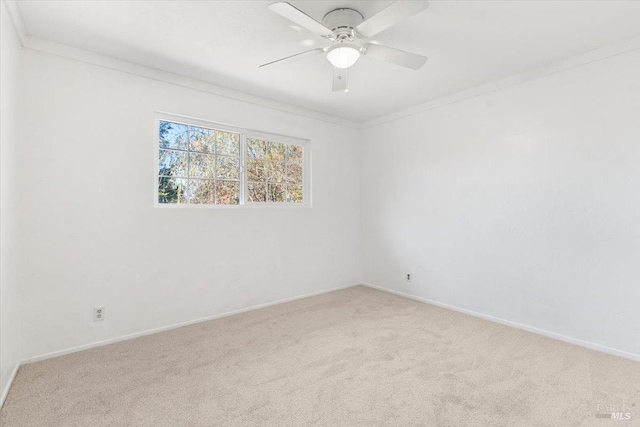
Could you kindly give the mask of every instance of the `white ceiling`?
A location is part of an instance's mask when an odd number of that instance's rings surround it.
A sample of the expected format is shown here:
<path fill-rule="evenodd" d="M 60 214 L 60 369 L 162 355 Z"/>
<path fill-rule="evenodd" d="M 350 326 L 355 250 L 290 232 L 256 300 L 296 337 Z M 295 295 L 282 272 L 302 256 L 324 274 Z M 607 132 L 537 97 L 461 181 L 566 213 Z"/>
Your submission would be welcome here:
<path fill-rule="evenodd" d="M 427 10 L 376 36 L 376 42 L 428 56 L 429 60 L 421 70 L 414 71 L 362 57 L 350 71 L 350 93 L 331 92 L 332 68 L 322 55 L 297 63 L 258 69 L 260 64 L 309 49 L 306 45 L 325 46 L 326 41 L 305 30 L 294 29 L 290 22 L 266 8 L 271 1 L 66 1 L 18 1 L 28 35 L 115 57 L 132 62 L 181 74 L 255 95 L 358 121 L 364 121 L 419 104 L 481 84 L 640 34 L 640 1 L 431 1 Z M 392 1 L 346 1 L 290 1 L 293 5 L 320 21 L 328 11 L 338 7 L 349 7 L 359 10 L 366 19 Z"/>

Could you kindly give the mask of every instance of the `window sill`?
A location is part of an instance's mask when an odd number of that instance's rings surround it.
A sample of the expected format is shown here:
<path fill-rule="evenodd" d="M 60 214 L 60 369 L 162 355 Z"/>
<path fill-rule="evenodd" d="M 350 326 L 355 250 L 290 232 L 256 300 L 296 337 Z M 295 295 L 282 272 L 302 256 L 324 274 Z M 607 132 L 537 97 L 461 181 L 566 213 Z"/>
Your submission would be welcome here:
<path fill-rule="evenodd" d="M 242 205 L 210 205 L 188 204 L 178 204 L 154 203 L 154 208 L 165 209 L 304 209 L 313 207 L 309 204 L 299 204 L 279 203 L 276 202 L 272 203 L 249 203 Z"/>

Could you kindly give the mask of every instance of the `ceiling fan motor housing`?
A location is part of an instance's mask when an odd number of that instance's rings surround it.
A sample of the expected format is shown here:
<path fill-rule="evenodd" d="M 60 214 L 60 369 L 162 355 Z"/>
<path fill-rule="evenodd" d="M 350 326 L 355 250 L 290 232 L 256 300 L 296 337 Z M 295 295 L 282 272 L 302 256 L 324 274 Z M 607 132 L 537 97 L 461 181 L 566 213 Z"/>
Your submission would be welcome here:
<path fill-rule="evenodd" d="M 331 11 L 324 16 L 322 23 L 325 27 L 333 31 L 334 33 L 335 40 L 346 41 L 353 41 L 354 37 L 354 28 L 364 21 L 363 17 L 357 10 L 346 8 L 342 8 Z"/>

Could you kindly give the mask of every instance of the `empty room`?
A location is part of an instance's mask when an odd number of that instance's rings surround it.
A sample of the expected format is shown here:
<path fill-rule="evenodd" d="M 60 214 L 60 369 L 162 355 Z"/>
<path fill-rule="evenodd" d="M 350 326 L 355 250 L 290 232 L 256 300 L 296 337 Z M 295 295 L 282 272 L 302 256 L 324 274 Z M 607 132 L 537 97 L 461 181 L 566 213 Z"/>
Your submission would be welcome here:
<path fill-rule="evenodd" d="M 640 426 L 640 0 L 307 1 L 115 0 L 0 0 L 0 427 L 316 426 L 525 427 Z"/>

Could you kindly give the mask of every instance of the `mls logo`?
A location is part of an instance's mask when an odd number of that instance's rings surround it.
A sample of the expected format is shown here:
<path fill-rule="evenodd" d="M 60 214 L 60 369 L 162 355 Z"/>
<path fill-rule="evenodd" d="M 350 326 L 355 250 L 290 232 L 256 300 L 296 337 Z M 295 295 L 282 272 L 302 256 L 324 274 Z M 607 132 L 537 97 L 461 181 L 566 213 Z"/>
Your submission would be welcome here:
<path fill-rule="evenodd" d="M 630 407 L 635 405 L 629 405 L 624 403 L 622 404 L 598 404 L 596 408 L 596 418 L 616 420 L 630 420 L 632 416 L 630 409 Z"/>
<path fill-rule="evenodd" d="M 626 413 L 620 412 L 615 412 L 611 413 L 611 419 L 616 420 L 627 420 L 631 419 L 631 413 L 627 412 Z"/>

